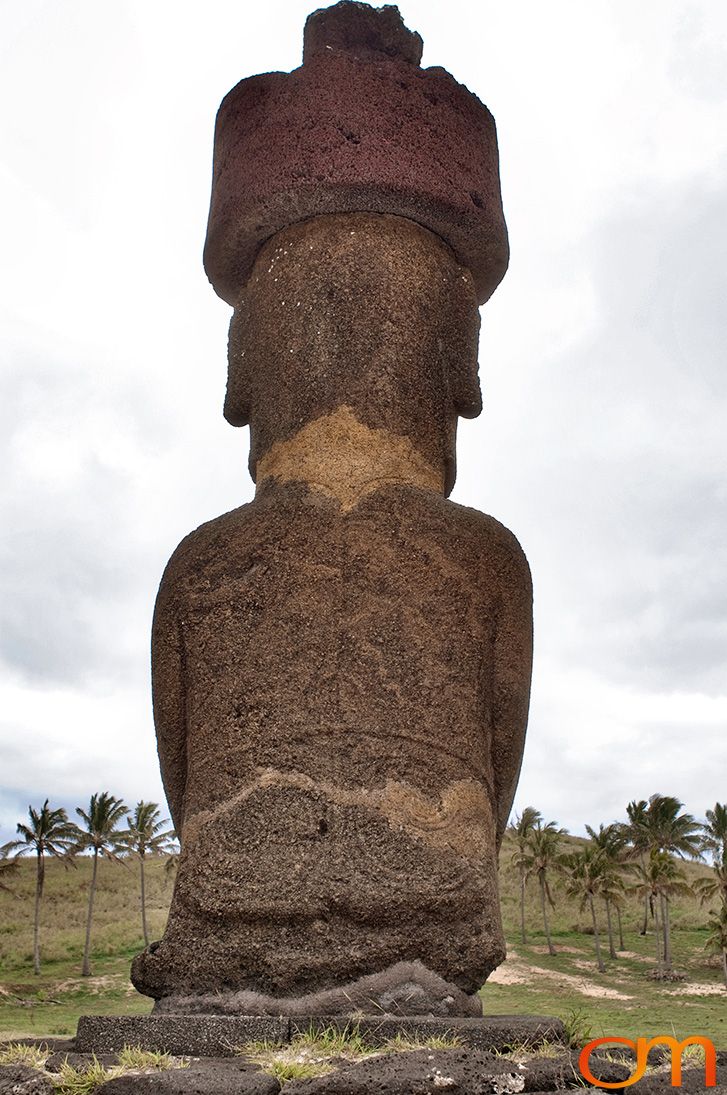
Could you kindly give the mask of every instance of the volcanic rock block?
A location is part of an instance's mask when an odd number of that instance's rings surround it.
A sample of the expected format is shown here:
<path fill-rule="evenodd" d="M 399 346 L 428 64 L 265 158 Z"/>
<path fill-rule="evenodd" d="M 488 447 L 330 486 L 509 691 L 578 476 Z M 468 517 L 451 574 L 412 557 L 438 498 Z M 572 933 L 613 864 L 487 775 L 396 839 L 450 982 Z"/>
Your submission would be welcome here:
<path fill-rule="evenodd" d="M 168 1071 L 121 1075 L 111 1079 L 96 1089 L 99 1095 L 173 1095 L 276 1095 L 280 1090 L 280 1083 L 275 1077 L 253 1066 L 229 1059 L 207 1059 L 200 1061 L 193 1061 L 185 1068 L 175 1068 Z"/>
<path fill-rule="evenodd" d="M 74 1051 L 70 1052 L 54 1052 L 46 1060 L 44 1066 L 45 1071 L 51 1073 L 60 1073 L 66 1065 L 80 1073 L 86 1072 L 100 1064 L 105 1069 L 110 1069 L 118 1064 L 117 1055 L 101 1053 L 95 1054 L 86 1054 Z"/>
<path fill-rule="evenodd" d="M 359 58 L 367 60 L 397 59 L 418 66 L 421 60 L 423 45 L 420 35 L 404 26 L 397 7 L 389 5 L 376 9 L 365 3 L 343 1 L 328 8 L 320 9 L 312 13 L 305 22 L 303 59 L 306 64 L 319 55 L 325 55 L 327 51 L 345 51 Z"/>
<path fill-rule="evenodd" d="M 263 243 L 293 222 L 324 214 L 358 212 L 386 213 L 406 217 L 432 230 L 452 247 L 460 263 L 471 271 L 480 303 L 487 301 L 507 270 L 509 251 L 501 200 L 495 123 L 486 106 L 441 68 L 420 69 L 421 39 L 405 30 L 395 7 L 374 8 L 345 1 L 315 14 L 307 21 L 304 65 L 290 73 L 270 73 L 243 80 L 225 97 L 217 115 L 212 196 L 205 250 L 205 269 L 218 294 L 234 306 Z"/>
<path fill-rule="evenodd" d="M 235 1047 L 249 1043 L 285 1044 L 290 1040 L 290 1020 L 273 1017 L 247 1016 L 222 1017 L 215 1015 L 194 1016 L 180 1015 L 138 1015 L 106 1016 L 86 1015 L 80 1017 L 75 1043 L 78 1053 L 101 1055 L 117 1053 L 127 1045 L 182 1057 L 221 1058 L 235 1055 Z"/>
<path fill-rule="evenodd" d="M 107 1057 L 127 1045 L 174 1055 L 210 1058 L 236 1056 L 238 1047 L 251 1044 L 288 1045 L 302 1035 L 335 1031 L 345 1034 L 353 1027 L 363 1042 L 370 1047 L 383 1047 L 393 1040 L 425 1042 L 432 1039 L 454 1039 L 461 1045 L 492 1053 L 500 1053 L 515 1047 L 531 1047 L 531 1052 L 537 1057 L 537 1048 L 545 1043 L 567 1046 L 567 1037 L 561 1020 L 548 1016 L 505 1015 L 476 1018 L 371 1015 L 357 1017 L 329 1015 L 284 1018 L 268 1016 L 195 1014 L 156 1014 L 149 1015 L 117 1016 L 81 1016 L 75 1043 L 77 1054 Z M 593 1054 L 594 1075 L 599 1075 L 599 1057 Z"/>
<path fill-rule="evenodd" d="M 366 1091 L 380 1095 L 403 1095 L 415 1092 L 419 1095 L 439 1095 L 442 1089 L 474 1095 L 484 1095 L 494 1090 L 492 1081 L 496 1079 L 502 1084 L 501 1091 L 515 1093 L 523 1090 L 518 1067 L 514 1062 L 496 1058 L 476 1050 L 455 1048 L 446 1050 L 424 1049 L 375 1057 L 369 1060 L 344 1066 L 334 1072 L 315 1078 L 293 1081 L 285 1086 L 290 1095 L 360 1095 Z M 507 1085 L 506 1078 L 518 1076 L 519 1083 Z"/>
<path fill-rule="evenodd" d="M 258 486 L 255 501 L 204 525 L 184 540 L 170 560 L 158 596 L 153 629 L 154 710 L 163 780 L 183 850 L 165 937 L 134 960 L 133 981 L 167 1013 L 328 1014 L 372 1013 L 474 1015 L 482 1010 L 476 991 L 505 955 L 497 892 L 497 855 L 517 783 L 527 718 L 531 656 L 532 598 L 528 565 L 515 537 L 492 518 L 446 501 L 454 482 L 457 416 L 479 414 L 481 402 L 477 372 L 478 298 L 504 271 L 494 131 L 482 106 L 446 74 L 420 73 L 412 37 L 391 13 L 348 3 L 313 17 L 302 70 L 243 83 L 219 115 L 207 263 L 216 288 L 234 300 L 225 414 L 235 425 L 251 425 L 250 471 Z M 325 110 L 359 110 L 356 130 L 366 154 L 331 156 Z M 489 173 L 489 198 L 458 218 L 458 193 Z M 299 157 L 321 177 L 290 175 Z M 426 98 L 433 79 L 449 90 L 435 103 Z M 381 202 L 381 194 L 405 195 L 401 203 Z"/>
<path fill-rule="evenodd" d="M 8 1065 L 0 1065 L 0 1095 L 54 1095 L 55 1089 L 50 1079 L 37 1070 L 23 1064 L 12 1064 Z"/>

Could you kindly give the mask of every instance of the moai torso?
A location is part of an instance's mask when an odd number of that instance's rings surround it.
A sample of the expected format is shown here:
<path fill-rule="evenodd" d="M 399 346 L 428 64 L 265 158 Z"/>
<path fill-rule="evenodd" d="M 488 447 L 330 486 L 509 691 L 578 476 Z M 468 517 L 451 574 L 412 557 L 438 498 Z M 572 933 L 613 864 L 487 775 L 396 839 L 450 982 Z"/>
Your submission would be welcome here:
<path fill-rule="evenodd" d="M 517 781 L 527 716 L 531 642 L 531 592 L 527 563 L 514 537 L 493 519 L 445 500 L 454 480 L 456 416 L 479 413 L 477 299 L 491 292 L 492 268 L 478 280 L 442 235 L 443 210 L 431 201 L 440 234 L 414 220 L 415 197 L 366 182 L 352 211 L 320 184 L 297 196 L 298 213 L 254 247 L 251 222 L 271 221 L 285 205 L 274 188 L 252 215 L 239 195 L 236 228 L 215 219 L 236 195 L 231 150 L 246 148 L 240 127 L 273 124 L 253 79 L 234 89 L 251 110 L 223 106 L 216 139 L 217 171 L 208 239 L 219 240 L 206 262 L 217 288 L 235 268 L 226 417 L 251 427 L 251 470 L 258 487 L 254 502 L 201 527 L 178 547 L 162 580 L 154 621 L 154 705 L 162 773 L 183 851 L 165 938 L 134 961 L 134 982 L 168 1010 L 310 1012 L 384 1010 L 477 1014 L 476 991 L 504 956 L 497 892 L 497 853 Z M 322 89 L 350 63 L 368 83 L 421 73 L 413 61 L 359 55 L 349 47 L 290 75 L 255 78 L 257 82 L 301 78 Z M 343 26 L 354 43 L 393 17 L 345 3 L 327 12 L 330 38 Z M 388 33 L 408 35 L 398 23 Z"/>

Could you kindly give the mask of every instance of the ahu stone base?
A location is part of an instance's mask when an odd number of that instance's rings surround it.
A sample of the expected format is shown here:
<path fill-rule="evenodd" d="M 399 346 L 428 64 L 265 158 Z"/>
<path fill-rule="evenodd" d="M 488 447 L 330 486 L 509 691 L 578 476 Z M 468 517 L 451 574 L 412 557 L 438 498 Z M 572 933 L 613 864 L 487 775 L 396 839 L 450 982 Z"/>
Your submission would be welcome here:
<path fill-rule="evenodd" d="M 74 1045 L 77 1052 L 103 1054 L 117 1052 L 127 1045 L 178 1055 L 201 1057 L 231 1057 L 248 1042 L 261 1042 L 287 1044 L 303 1033 L 334 1028 L 342 1031 L 354 1027 L 363 1040 L 372 1045 L 382 1045 L 397 1036 L 420 1040 L 433 1037 L 454 1036 L 464 1046 L 491 1052 L 500 1052 L 512 1046 L 536 1046 L 544 1041 L 565 1044 L 566 1038 L 562 1022 L 557 1018 L 536 1016 L 489 1016 L 485 1018 L 449 1018 L 374 1016 L 350 1017 L 335 1016 L 301 1017 L 190 1015 L 81 1016 Z"/>

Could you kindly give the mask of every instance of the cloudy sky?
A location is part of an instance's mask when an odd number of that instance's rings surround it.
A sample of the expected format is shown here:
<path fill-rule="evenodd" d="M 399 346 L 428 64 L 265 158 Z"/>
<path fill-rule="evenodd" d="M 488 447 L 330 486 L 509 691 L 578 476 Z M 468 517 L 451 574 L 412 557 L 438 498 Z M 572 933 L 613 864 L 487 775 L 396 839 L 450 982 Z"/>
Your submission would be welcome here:
<path fill-rule="evenodd" d="M 443 65 L 490 106 L 498 122 L 504 200 L 512 247 L 511 271 L 483 313 L 481 358 L 485 413 L 461 427 L 456 500 L 492 513 L 516 532 L 530 559 L 535 581 L 536 656 L 529 740 L 516 805 L 533 804 L 574 831 L 622 816 L 625 802 L 658 791 L 679 795 L 696 815 L 727 795 L 727 291 L 727 7 L 709 0 L 402 1 L 402 16 L 424 39 L 424 65 Z M 0 840 L 9 838 L 30 802 L 73 807 L 104 788 L 128 799 L 161 799 L 149 698 L 148 637 L 154 596 L 165 561 L 181 537 L 198 524 L 251 498 L 246 435 L 222 420 L 229 310 L 208 285 L 200 262 L 209 196 L 213 119 L 222 95 L 243 76 L 299 65 L 304 18 L 313 5 L 302 0 L 268 0 L 261 6 L 223 0 L 0 0 L 0 221 L 0 342 L 2 482 L 0 537 Z"/>

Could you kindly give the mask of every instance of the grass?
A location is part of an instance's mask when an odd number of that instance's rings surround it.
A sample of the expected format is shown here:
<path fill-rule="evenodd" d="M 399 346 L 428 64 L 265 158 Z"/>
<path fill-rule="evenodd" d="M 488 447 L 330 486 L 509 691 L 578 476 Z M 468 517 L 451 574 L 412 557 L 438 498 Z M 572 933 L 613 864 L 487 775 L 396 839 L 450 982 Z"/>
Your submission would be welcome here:
<path fill-rule="evenodd" d="M 573 1047 L 581 1046 L 592 1039 L 593 1033 L 591 1025 L 586 1014 L 582 1008 L 576 1006 L 561 1016 L 564 1026 L 568 1044 Z"/>
<path fill-rule="evenodd" d="M 326 1074 L 332 1070 L 332 1066 L 323 1062 L 317 1063 L 312 1061 L 298 1060 L 285 1060 L 278 1057 L 267 1062 L 260 1062 L 262 1070 L 273 1076 L 281 1083 L 291 1080 L 312 1078 Z"/>
<path fill-rule="evenodd" d="M 237 1048 L 237 1052 L 273 1075 L 280 1081 L 307 1078 L 324 1074 L 332 1070 L 331 1059 L 354 1061 L 380 1051 L 367 1044 L 355 1022 L 340 1029 L 333 1026 L 322 1029 L 311 1028 L 298 1034 L 290 1044 L 283 1045 L 266 1041 L 248 1043 Z"/>
<path fill-rule="evenodd" d="M 358 1059 L 364 1054 L 364 1045 L 356 1027 L 347 1027 L 342 1030 L 332 1027 L 319 1031 L 311 1028 L 306 1032 L 302 1032 L 289 1044 L 272 1043 L 267 1041 L 249 1043 L 237 1048 L 237 1052 L 283 1083 L 289 1080 L 310 1078 L 326 1074 L 332 1070 L 331 1057 Z"/>
<path fill-rule="evenodd" d="M 419 1038 L 399 1035 L 378 1046 L 368 1042 L 355 1022 L 340 1029 L 334 1025 L 320 1030 L 312 1027 L 301 1033 L 288 1045 L 266 1042 L 252 1042 L 238 1048 L 237 1052 L 282 1082 L 324 1075 L 333 1070 L 336 1061 L 357 1062 L 367 1057 L 425 1049 L 436 1050 L 454 1048 L 462 1044 L 456 1037 L 438 1036 Z"/>
<path fill-rule="evenodd" d="M 32 974 L 32 915 L 35 881 L 35 862 L 29 857 L 20 861 L 19 870 L 12 880 L 12 892 L 0 892 L 0 1036 L 61 1036 L 74 1034 L 79 1014 L 149 1014 L 153 1002 L 137 994 L 128 980 L 131 958 L 143 948 L 136 864 L 100 863 L 94 914 L 90 978 L 81 978 L 83 938 L 91 871 L 90 859 L 82 857 L 75 868 L 66 869 L 57 861 L 48 862 L 46 872 L 46 886 L 41 915 L 41 976 Z M 163 931 L 172 890 L 172 881 L 164 872 L 164 858 L 147 860 L 147 911 L 153 938 Z"/>
<path fill-rule="evenodd" d="M 563 1043 L 544 1040 L 536 1045 L 524 1043 L 513 1045 L 503 1050 L 493 1049 L 493 1055 L 499 1058 L 518 1062 L 527 1060 L 535 1054 L 542 1058 L 553 1059 L 561 1058 L 564 1053 Z"/>
<path fill-rule="evenodd" d="M 42 1045 L 38 1046 L 22 1043 L 16 1043 L 0 1047 L 0 1065 L 19 1064 L 34 1068 L 42 1068 L 50 1053 L 49 1047 Z"/>
<path fill-rule="evenodd" d="M 506 840 L 501 857 L 500 896 L 509 957 L 505 971 L 523 971 L 528 983 L 504 984 L 489 980 L 482 992 L 485 1013 L 515 1014 L 536 1013 L 578 1019 L 579 1031 L 570 1031 L 573 1039 L 614 1035 L 632 1038 L 669 1033 L 681 1039 L 695 1033 L 711 1038 L 718 1047 L 727 1048 L 727 995 L 718 962 L 703 953 L 708 911 L 690 896 L 676 898 L 672 905 L 672 941 L 675 967 L 686 973 L 687 981 L 682 984 L 658 983 L 647 976 L 656 963 L 653 926 L 646 937 L 639 935 L 643 907 L 636 898 L 628 898 L 622 915 L 627 956 L 609 959 L 604 915 L 600 921 L 607 973 L 598 973 L 589 912 L 579 913 L 577 903 L 569 900 L 555 887 L 556 908 L 550 914 L 552 936 L 557 955 L 548 956 L 537 887 L 529 883 L 526 907 L 528 944 L 521 944 L 519 929 L 519 879 L 507 863 L 513 847 Z M 706 866 L 687 862 L 683 866 L 690 882 L 709 873 Z M 591 995 L 600 990 L 626 997 Z M 686 993 L 701 985 L 706 987 L 703 994 Z M 560 982 L 555 977 L 571 978 Z"/>
<path fill-rule="evenodd" d="M 118 1070 L 104 1068 L 94 1056 L 89 1064 L 83 1070 L 74 1068 L 66 1060 L 62 1064 L 60 1070 L 52 1079 L 58 1095 L 91 1095 L 102 1084 L 114 1076 L 120 1074 Z"/>
<path fill-rule="evenodd" d="M 642 937 L 636 932 L 626 932 L 625 941 L 629 952 L 638 956 L 608 960 L 606 974 L 598 973 L 592 953 L 592 939 L 575 932 L 561 930 L 553 936 L 556 947 L 569 948 L 553 957 L 543 953 L 543 941 L 538 932 L 533 932 L 527 947 L 518 942 L 510 946 L 510 964 L 521 963 L 528 976 L 528 984 L 504 984 L 488 981 L 482 992 L 485 1013 L 516 1014 L 528 1012 L 562 1017 L 573 1044 L 581 1044 L 590 1037 L 619 1036 L 633 1038 L 670 1034 L 681 1039 L 695 1033 L 711 1038 L 718 1047 L 727 1047 L 727 1016 L 722 992 L 702 995 L 686 995 L 683 991 L 698 984 L 719 989 L 720 973 L 716 965 L 707 965 L 701 952 L 703 932 L 674 933 L 677 965 L 687 973 L 689 982 L 675 985 L 653 981 L 646 975 L 652 967 L 652 936 Z M 590 991 L 604 991 L 623 997 L 589 995 Z M 552 974 L 573 978 L 572 982 L 560 983 Z"/>
<path fill-rule="evenodd" d="M 456 1035 L 432 1035 L 425 1038 L 398 1034 L 394 1038 L 388 1039 L 381 1049 L 382 1053 L 405 1052 L 410 1052 L 423 1049 L 440 1050 L 459 1048 L 464 1044 Z"/>
<path fill-rule="evenodd" d="M 313 1053 L 325 1058 L 359 1059 L 365 1056 L 399 1052 L 408 1052 L 423 1049 L 441 1050 L 461 1047 L 462 1041 L 455 1035 L 434 1035 L 426 1037 L 410 1036 L 399 1034 L 381 1044 L 369 1042 L 361 1031 L 358 1023 L 353 1022 L 343 1027 L 331 1026 L 321 1029 L 313 1026 L 297 1035 L 289 1045 L 265 1041 L 247 1043 L 237 1048 L 238 1053 L 257 1058 L 278 1053 L 283 1049 L 287 1051 Z"/>
<path fill-rule="evenodd" d="M 291 1048 L 305 1049 L 326 1057 L 356 1058 L 375 1052 L 374 1048 L 367 1044 L 364 1037 L 360 1032 L 359 1025 L 354 1022 L 340 1029 L 334 1026 L 318 1029 L 311 1026 L 308 1030 L 297 1035 L 291 1043 Z"/>
<path fill-rule="evenodd" d="M 187 1067 L 188 1061 L 173 1058 L 169 1053 L 143 1049 L 137 1046 L 126 1046 L 117 1055 L 118 1064 L 125 1071 L 165 1071 L 172 1068 Z"/>
<path fill-rule="evenodd" d="M 641 910 L 637 900 L 629 898 L 623 916 L 627 956 L 606 961 L 606 974 L 598 973 L 588 918 L 556 889 L 556 906 L 550 917 L 556 956 L 547 955 L 537 891 L 529 885 L 527 906 L 528 944 L 519 942 L 518 878 L 508 864 L 511 849 L 506 842 L 501 860 L 500 888 L 503 917 L 510 958 L 502 973 L 522 973 L 526 983 L 488 982 L 483 991 L 485 1014 L 549 1014 L 568 1019 L 574 1042 L 590 1029 L 591 1037 L 614 1035 L 631 1037 L 671 1034 L 681 1039 L 693 1033 L 710 1037 L 718 1047 L 727 1048 L 727 1017 L 719 964 L 703 952 L 708 911 L 690 897 L 675 899 L 671 916 L 675 965 L 688 975 L 685 984 L 658 983 L 646 976 L 654 964 L 654 935 L 639 936 Z M 80 973 L 90 871 L 88 858 L 69 870 L 53 860 L 48 864 L 41 924 L 42 975 L 32 974 L 32 913 L 35 878 L 33 861 L 22 860 L 10 893 L 0 893 L 0 1037 L 71 1035 L 81 1014 L 147 1014 L 153 1001 L 138 995 L 128 981 L 131 958 L 142 949 L 137 866 L 101 863 L 92 941 L 92 978 L 81 978 Z M 152 937 L 157 939 L 163 930 L 172 888 L 161 857 L 147 862 L 148 912 Z M 349 1028 L 349 1047 L 328 1045 L 325 1050 L 329 1057 L 353 1052 Z M 685 864 L 690 879 L 708 873 L 704 866 Z M 696 985 L 704 985 L 712 994 L 685 994 Z M 326 1037 L 332 1044 L 342 1033 L 330 1031 Z M 603 990 L 619 995 L 592 995 Z M 579 1030 L 573 1028 L 572 1017 L 578 1018 Z"/>
<path fill-rule="evenodd" d="M 188 1067 L 189 1061 L 183 1058 L 173 1058 L 170 1054 L 145 1050 L 137 1046 L 126 1046 L 117 1054 L 117 1064 L 109 1068 L 102 1065 L 94 1054 L 80 1069 L 69 1063 L 68 1058 L 62 1061 L 58 1073 L 44 1073 L 52 1083 L 58 1095 L 92 1095 L 100 1085 L 117 1076 Z M 43 1071 L 50 1051 L 47 1045 L 36 1046 L 22 1043 L 14 1043 L 0 1047 L 0 1064 L 22 1064 Z"/>

